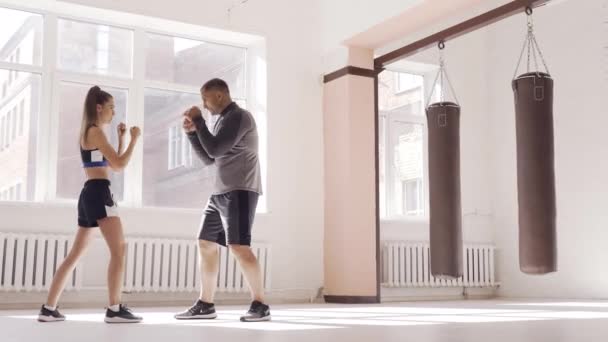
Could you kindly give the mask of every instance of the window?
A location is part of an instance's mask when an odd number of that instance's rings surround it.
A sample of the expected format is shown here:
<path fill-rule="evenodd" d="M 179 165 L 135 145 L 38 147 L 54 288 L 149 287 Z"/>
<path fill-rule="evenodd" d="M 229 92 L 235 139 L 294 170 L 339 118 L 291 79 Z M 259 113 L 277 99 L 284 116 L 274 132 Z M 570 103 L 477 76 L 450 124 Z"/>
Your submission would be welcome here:
<path fill-rule="evenodd" d="M 169 162 L 168 169 L 171 170 L 183 165 L 182 154 L 182 135 L 180 131 L 180 126 L 176 125 L 169 128 L 169 153 L 168 160 Z"/>
<path fill-rule="evenodd" d="M 25 117 L 25 100 L 21 100 L 20 104 L 19 105 L 19 134 L 21 137 L 24 133 Z"/>
<path fill-rule="evenodd" d="M 13 78 L 14 72 L 14 70 L 10 70 L 9 73 L 8 81 L 8 85 L 9 87 L 12 86 L 14 77 Z M 14 63 L 12 56 L 9 61 L 9 63 Z"/>
<path fill-rule="evenodd" d="M 391 198 L 389 212 L 395 216 L 404 216 L 419 215 L 423 213 L 421 199 L 419 196 L 423 192 L 422 188 L 423 166 L 423 145 L 422 138 L 423 124 L 406 122 L 393 119 L 390 123 L 389 131 L 390 137 L 389 143 L 392 148 L 391 160 L 392 162 L 389 181 Z"/>
<path fill-rule="evenodd" d="M 19 182 L 16 186 L 16 196 L 15 200 L 20 201 L 22 200 L 22 184 L 20 183 Z"/>
<path fill-rule="evenodd" d="M 10 145 L 10 112 L 7 112 L 4 117 L 4 135 L 3 133 L 4 139 L 4 143 L 3 145 L 5 149 L 9 147 Z"/>
<path fill-rule="evenodd" d="M 418 75 L 416 75 L 400 72 L 395 72 L 395 79 L 396 83 L 395 92 L 398 93 L 404 92 L 412 90 L 421 89 L 423 84 L 423 78 Z"/>
<path fill-rule="evenodd" d="M 6 187 L 0 189 L 0 201 L 21 201 L 23 197 L 22 192 L 21 194 L 22 188 L 22 184 L 23 183 L 19 182 L 18 183 L 10 185 Z"/>
<path fill-rule="evenodd" d="M 192 153 L 193 153 L 191 145 L 182 128 L 181 125 L 176 125 L 169 128 L 169 143 L 168 170 L 172 170 L 179 167 L 187 167 L 192 166 Z"/>
<path fill-rule="evenodd" d="M 41 77 L 37 74 L 20 71 L 21 79 L 18 86 L 13 87 L 0 104 L 0 157 L 7 162 L 8 167 L 0 168 L 0 188 L 10 186 L 20 180 L 20 191 L 14 190 L 15 197 L 7 197 L 7 200 L 33 200 L 35 184 L 37 169 L 37 152 L 35 148 L 29 148 L 37 146 L 38 136 L 36 131 L 25 130 L 25 123 L 21 122 L 20 104 L 28 101 L 32 112 L 28 114 L 33 122 L 37 123 L 40 94 Z M 8 78 L 10 70 L 0 70 L 0 81 Z M 15 144 L 19 138 L 19 143 Z"/>
<path fill-rule="evenodd" d="M 380 205 L 381 217 L 390 218 L 424 216 L 426 204 L 425 158 L 426 144 L 426 118 L 424 114 L 424 76 L 391 71 L 384 71 L 379 78 L 379 142 L 380 184 Z"/>
<path fill-rule="evenodd" d="M 17 107 L 14 107 L 12 111 L 11 119 L 12 125 L 12 131 L 11 129 L 12 134 L 11 137 L 13 142 L 16 139 L 17 135 Z"/>
<path fill-rule="evenodd" d="M 387 183 L 386 178 L 386 134 L 387 120 L 386 115 L 380 115 L 378 122 L 379 136 L 378 142 L 379 144 L 379 195 L 380 217 L 387 217 L 386 209 L 387 205 L 386 200 L 387 200 L 386 183 Z"/>
<path fill-rule="evenodd" d="M 2 116 L 0 119 L 0 150 L 4 150 L 5 144 L 5 135 L 6 121 L 6 117 L 7 116 L 3 115 Z"/>
<path fill-rule="evenodd" d="M 143 201 L 144 206 L 163 206 L 189 208 L 199 208 L 211 193 L 213 172 L 212 168 L 202 168 L 202 164 L 194 154 L 189 141 L 183 132 L 181 116 L 184 110 L 193 105 L 198 105 L 202 108 L 200 93 L 201 81 L 216 77 L 220 77 L 228 83 L 233 99 L 243 107 L 246 103 L 246 49 L 194 40 L 155 34 L 146 34 L 146 63 L 145 82 L 147 86 L 144 93 L 144 114 Z M 205 113 L 208 120 L 216 119 Z"/>
<path fill-rule="evenodd" d="M 418 177 L 420 178 L 411 179 L 402 182 L 404 187 L 403 192 L 406 196 L 405 197 L 405 209 L 407 215 L 419 215 L 422 211 L 423 208 L 422 203 L 423 194 L 422 187 L 422 177 Z"/>
<path fill-rule="evenodd" d="M 0 22 L 2 22 L 2 31 L 0 34 L 0 43 L 1 51 L 6 55 L 0 55 L 0 60 L 15 63 L 35 65 L 37 66 L 41 64 L 41 56 L 42 40 L 40 39 L 43 25 L 43 19 L 42 15 L 12 9 L 0 8 Z M 27 54 L 30 58 L 26 59 Z"/>
<path fill-rule="evenodd" d="M 109 66 L 109 61 L 110 51 L 109 47 L 110 35 L 109 36 L 110 31 L 108 26 L 99 26 L 97 32 L 97 68 L 100 73 L 107 73 Z"/>
<path fill-rule="evenodd" d="M 42 15 L 0 8 L 0 21 L 4 24 L 0 36 L 0 60 L 4 62 L 0 74 L 1 95 L 0 102 L 0 159 L 10 161 L 11 167 L 0 170 L 0 188 L 3 199 L 28 200 L 40 199 L 76 201 L 85 177 L 80 160 L 78 140 L 85 94 L 93 83 L 114 95 L 116 115 L 106 132 L 111 144 L 117 146 L 116 125 L 121 121 L 130 126 L 137 125 L 142 128 L 142 136 L 125 173 L 112 173 L 112 187 L 117 200 L 128 206 L 151 206 L 189 208 L 201 208 L 211 191 L 214 173 L 213 167 L 204 167 L 195 155 L 181 126 L 183 111 L 193 105 L 201 106 L 200 87 L 205 80 L 215 77 L 223 78 L 229 85 L 233 99 L 244 108 L 250 102 L 256 107 L 261 146 L 265 141 L 265 94 L 265 84 L 254 92 L 247 75 L 248 63 L 254 64 L 254 60 L 248 60 L 248 48 L 193 39 L 201 31 L 192 29 L 189 38 L 181 37 L 182 32 L 153 32 L 145 27 L 120 27 L 123 23 L 112 24 L 112 18 L 101 24 L 93 17 L 83 17 L 75 12 L 66 15 L 49 12 Z M 260 159 L 264 171 L 265 153 L 262 147 Z M 265 77 L 254 68 L 256 79 Z M 42 59 L 43 52 L 52 58 Z M 250 93 L 256 97 L 249 102 Z M 127 132 L 126 143 L 131 139 Z M 48 26 L 54 30 L 43 31 Z"/>
<path fill-rule="evenodd" d="M 130 78 L 132 74 L 133 31 L 124 29 L 63 19 L 58 19 L 58 48 L 59 52 L 58 63 L 59 69 L 72 72 L 104 75 L 125 78 Z"/>
<path fill-rule="evenodd" d="M 0 32 L 0 60 L 7 63 L 6 69 L 0 69 L 0 83 L 2 87 L 0 101 L 0 158 L 3 162 L 3 166 L 0 170 L 0 187 L 2 191 L 4 200 L 32 200 L 35 186 L 37 155 L 36 149 L 31 147 L 37 146 L 37 134 L 31 134 L 22 127 L 20 102 L 30 101 L 29 105 L 33 110 L 31 117 L 32 122 L 37 123 L 39 103 L 41 99 L 40 92 L 42 68 L 41 69 L 43 22 L 43 16 L 25 11 L 0 8 L 0 22 L 2 22 L 2 32 Z M 19 144 L 15 144 L 17 137 L 23 137 L 19 139 Z M 39 70 L 32 73 L 32 69 Z"/>
<path fill-rule="evenodd" d="M 143 178 L 143 205 L 148 206 L 164 206 L 190 208 L 199 208 L 210 194 L 212 171 L 208 168 L 202 168 L 202 164 L 197 158 L 193 158 L 189 140 L 185 137 L 181 126 L 183 110 L 189 106 L 201 102 L 200 94 L 152 89 L 146 89 L 144 100 L 145 129 L 144 133 Z"/>
<path fill-rule="evenodd" d="M 182 131 L 182 135 L 183 149 L 183 153 L 184 165 L 187 167 L 191 167 L 193 164 L 193 151 L 192 146 L 186 136 L 186 133 Z"/>
<path fill-rule="evenodd" d="M 206 80 L 216 77 L 220 77 L 228 83 L 233 99 L 245 99 L 246 69 L 246 49 L 242 48 L 162 35 L 148 34 L 146 44 L 146 79 L 150 81 L 191 86 L 198 90 L 202 84 L 202 80 Z"/>

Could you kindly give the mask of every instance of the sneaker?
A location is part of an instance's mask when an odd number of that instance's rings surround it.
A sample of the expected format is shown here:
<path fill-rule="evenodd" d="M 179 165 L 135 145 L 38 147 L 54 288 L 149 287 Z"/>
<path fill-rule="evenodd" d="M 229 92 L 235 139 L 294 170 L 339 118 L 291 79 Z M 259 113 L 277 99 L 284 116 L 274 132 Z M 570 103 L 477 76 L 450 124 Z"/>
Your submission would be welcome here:
<path fill-rule="evenodd" d="M 215 310 L 214 304 L 205 302 L 198 300 L 192 307 L 185 311 L 174 315 L 175 319 L 180 319 L 178 320 L 187 319 L 213 319 L 217 317 L 217 314 Z"/>
<path fill-rule="evenodd" d="M 38 320 L 40 322 L 52 322 L 63 321 L 65 320 L 65 316 L 60 313 L 57 308 L 53 311 L 49 310 L 44 306 L 46 305 L 42 305 L 42 306 L 39 313 Z"/>
<path fill-rule="evenodd" d="M 270 321 L 271 317 L 269 309 L 269 306 L 258 301 L 253 301 L 250 308 L 246 315 L 241 317 L 240 320 L 242 322 L 255 322 Z"/>
<path fill-rule="evenodd" d="M 132 313 L 131 309 L 120 303 L 119 307 L 119 311 L 116 312 L 107 307 L 106 314 L 104 321 L 107 323 L 137 323 L 142 321 L 142 317 L 136 316 Z"/>

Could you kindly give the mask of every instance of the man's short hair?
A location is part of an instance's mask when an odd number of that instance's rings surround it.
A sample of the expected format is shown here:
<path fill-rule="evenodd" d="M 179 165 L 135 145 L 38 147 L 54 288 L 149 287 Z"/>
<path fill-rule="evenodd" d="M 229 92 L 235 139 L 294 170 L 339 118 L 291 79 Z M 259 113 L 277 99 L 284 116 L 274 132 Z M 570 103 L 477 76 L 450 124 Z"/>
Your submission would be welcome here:
<path fill-rule="evenodd" d="M 224 80 L 218 78 L 214 78 L 206 82 L 201 88 L 201 92 L 204 91 L 215 90 L 224 92 L 228 94 L 230 93 L 229 88 L 227 84 Z"/>

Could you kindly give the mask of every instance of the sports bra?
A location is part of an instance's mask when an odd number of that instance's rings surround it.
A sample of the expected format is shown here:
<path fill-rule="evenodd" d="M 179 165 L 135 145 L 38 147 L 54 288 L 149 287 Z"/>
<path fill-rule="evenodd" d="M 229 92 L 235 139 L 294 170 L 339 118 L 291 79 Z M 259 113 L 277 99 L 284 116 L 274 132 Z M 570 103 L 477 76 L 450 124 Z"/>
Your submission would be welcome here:
<path fill-rule="evenodd" d="M 80 145 L 80 151 L 82 163 L 84 168 L 100 167 L 104 167 L 108 166 L 108 161 L 98 149 L 88 150 L 83 149 Z"/>

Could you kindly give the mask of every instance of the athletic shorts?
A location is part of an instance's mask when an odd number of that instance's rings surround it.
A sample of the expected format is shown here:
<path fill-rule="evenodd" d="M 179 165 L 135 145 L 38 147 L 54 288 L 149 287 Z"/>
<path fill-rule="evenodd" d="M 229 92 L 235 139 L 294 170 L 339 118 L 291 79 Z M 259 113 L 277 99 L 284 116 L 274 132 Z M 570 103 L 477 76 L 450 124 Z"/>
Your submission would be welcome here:
<path fill-rule="evenodd" d="M 211 195 L 205 208 L 203 214 L 201 221 L 201 226 L 198 239 L 214 242 L 223 246 L 230 245 L 251 245 L 251 232 L 257 206 L 259 194 L 254 192 L 242 190 L 237 190 L 226 193 L 217 195 Z"/>
<path fill-rule="evenodd" d="M 84 186 L 80 194 L 78 202 L 78 226 L 90 228 L 99 226 L 97 221 L 107 217 L 114 217 L 118 216 L 117 204 L 114 200 L 110 187 L 110 181 L 106 179 L 92 179 L 85 182 Z"/>

